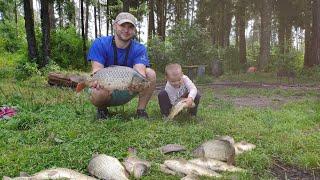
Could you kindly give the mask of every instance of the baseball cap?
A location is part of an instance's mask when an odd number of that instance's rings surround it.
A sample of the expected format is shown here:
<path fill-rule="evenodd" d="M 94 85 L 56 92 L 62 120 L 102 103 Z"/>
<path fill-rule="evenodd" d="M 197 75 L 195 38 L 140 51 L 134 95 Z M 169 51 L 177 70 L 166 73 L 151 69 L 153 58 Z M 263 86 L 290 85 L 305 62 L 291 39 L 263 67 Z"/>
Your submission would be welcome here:
<path fill-rule="evenodd" d="M 137 21 L 135 17 L 130 13 L 126 12 L 122 12 L 118 14 L 115 20 L 115 23 L 117 23 L 121 25 L 122 24 L 127 22 L 133 24 L 134 26 L 135 27 L 136 27 L 136 23 Z"/>

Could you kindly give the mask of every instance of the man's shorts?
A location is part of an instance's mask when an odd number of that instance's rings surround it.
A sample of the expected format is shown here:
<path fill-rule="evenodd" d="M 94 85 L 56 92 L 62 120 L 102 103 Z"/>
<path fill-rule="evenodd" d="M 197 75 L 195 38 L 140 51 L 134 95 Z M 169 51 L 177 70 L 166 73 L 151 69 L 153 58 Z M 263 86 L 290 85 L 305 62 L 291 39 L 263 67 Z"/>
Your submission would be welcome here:
<path fill-rule="evenodd" d="M 107 104 L 107 106 L 117 106 L 122 105 L 127 103 L 135 97 L 138 93 L 130 92 L 127 90 L 115 90 L 112 92 L 111 99 Z"/>

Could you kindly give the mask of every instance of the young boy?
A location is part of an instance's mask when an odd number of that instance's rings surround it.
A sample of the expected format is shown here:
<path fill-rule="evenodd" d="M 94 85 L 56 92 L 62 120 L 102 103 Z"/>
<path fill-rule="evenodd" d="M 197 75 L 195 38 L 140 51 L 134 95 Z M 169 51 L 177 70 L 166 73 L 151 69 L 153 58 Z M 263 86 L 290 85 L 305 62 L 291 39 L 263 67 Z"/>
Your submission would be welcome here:
<path fill-rule="evenodd" d="M 174 105 L 181 100 L 186 102 L 189 108 L 188 112 L 189 112 L 191 116 L 196 116 L 197 112 L 197 108 L 201 97 L 197 90 L 196 86 L 194 84 L 187 76 L 183 74 L 181 66 L 178 64 L 168 64 L 165 69 L 165 73 L 167 82 L 164 90 L 163 90 L 158 94 L 158 98 L 160 109 L 162 114 L 166 117 L 168 116 L 173 105 Z M 193 102 L 195 103 L 195 107 L 191 108 Z"/>

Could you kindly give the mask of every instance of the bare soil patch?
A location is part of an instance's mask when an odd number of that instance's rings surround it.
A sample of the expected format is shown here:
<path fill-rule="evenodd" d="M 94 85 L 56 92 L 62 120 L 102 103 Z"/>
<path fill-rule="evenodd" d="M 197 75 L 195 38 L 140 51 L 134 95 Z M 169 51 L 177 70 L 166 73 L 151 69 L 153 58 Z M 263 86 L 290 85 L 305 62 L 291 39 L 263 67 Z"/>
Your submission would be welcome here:
<path fill-rule="evenodd" d="M 278 160 L 274 160 L 273 165 L 270 170 L 272 175 L 276 177 L 277 179 L 281 179 L 300 180 L 316 180 L 320 179 L 320 169 L 312 170 L 306 170 L 291 166 L 285 164 Z"/>

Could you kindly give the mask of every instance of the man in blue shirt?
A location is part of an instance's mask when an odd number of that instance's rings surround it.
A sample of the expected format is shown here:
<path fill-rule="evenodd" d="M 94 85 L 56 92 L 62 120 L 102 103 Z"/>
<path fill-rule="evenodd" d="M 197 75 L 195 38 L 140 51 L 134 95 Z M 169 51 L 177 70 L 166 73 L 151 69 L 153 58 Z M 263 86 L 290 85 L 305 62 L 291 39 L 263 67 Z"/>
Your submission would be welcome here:
<path fill-rule="evenodd" d="M 134 92 L 140 92 L 139 95 L 138 105 L 136 113 L 138 118 L 148 118 L 148 115 L 145 109 L 150 99 L 155 88 L 156 74 L 154 70 L 150 68 L 150 65 L 147 53 L 146 47 L 133 39 L 136 31 L 136 19 L 132 14 L 125 12 L 121 12 L 116 18 L 113 25 L 115 35 L 97 38 L 93 43 L 89 51 L 87 59 L 92 62 L 92 74 L 103 68 L 112 65 L 118 65 L 131 67 L 147 78 L 151 82 L 149 87 L 145 89 L 136 89 L 139 87 L 129 87 Z M 91 88 L 92 88 L 90 100 L 97 108 L 97 119 L 104 119 L 108 117 L 108 112 L 107 107 L 121 105 L 130 101 L 136 94 L 129 93 L 128 91 L 118 91 L 118 90 L 111 92 L 105 89 L 96 82 Z"/>

